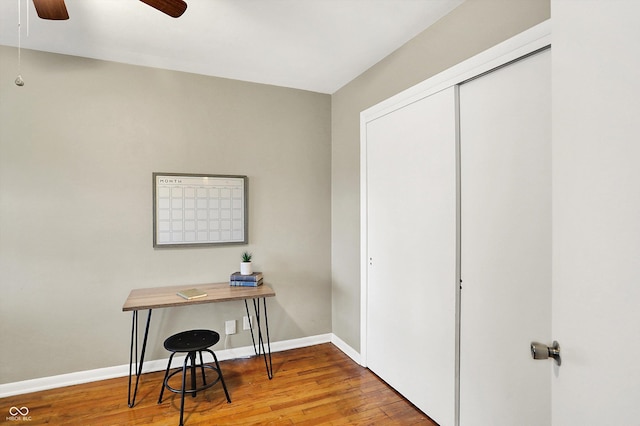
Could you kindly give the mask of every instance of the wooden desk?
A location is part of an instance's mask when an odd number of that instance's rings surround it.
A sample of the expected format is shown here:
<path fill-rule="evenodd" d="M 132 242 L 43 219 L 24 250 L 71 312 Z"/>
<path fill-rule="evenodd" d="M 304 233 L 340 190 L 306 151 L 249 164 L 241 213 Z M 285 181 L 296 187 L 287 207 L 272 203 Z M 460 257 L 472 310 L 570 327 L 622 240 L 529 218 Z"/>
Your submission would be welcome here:
<path fill-rule="evenodd" d="M 197 284 L 137 289 L 131 291 L 122 308 L 124 312 L 130 311 L 133 313 L 131 333 L 128 402 L 129 408 L 134 406 L 140 377 L 142 373 L 152 309 L 241 300 L 245 303 L 246 316 L 249 316 L 248 300 L 252 300 L 253 304 L 258 335 L 258 342 L 255 341 L 253 324 L 251 324 L 251 334 L 255 353 L 264 357 L 268 378 L 272 379 L 273 375 L 267 313 L 266 298 L 275 296 L 274 290 L 265 284 L 257 287 L 239 287 L 231 286 L 227 283 L 216 283 L 212 284 Z M 138 361 L 138 314 L 139 310 L 148 310 L 147 318 L 141 351 Z M 189 300 L 183 298 L 177 295 L 177 292 L 191 288 L 197 288 L 205 292 L 207 296 Z M 137 367 L 135 371 L 136 379 L 133 395 L 131 391 L 134 356 L 134 348 Z M 263 302 L 264 327 L 261 323 L 260 298 Z M 265 349 L 262 328 L 264 328 L 265 332 L 267 347 L 266 352 Z"/>

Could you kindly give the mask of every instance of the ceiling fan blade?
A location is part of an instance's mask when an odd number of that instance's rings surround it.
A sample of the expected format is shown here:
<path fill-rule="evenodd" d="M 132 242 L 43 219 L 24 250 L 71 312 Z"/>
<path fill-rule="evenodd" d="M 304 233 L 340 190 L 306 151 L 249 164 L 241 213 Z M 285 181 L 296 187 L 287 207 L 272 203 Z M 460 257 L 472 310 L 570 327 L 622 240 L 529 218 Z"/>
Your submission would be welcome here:
<path fill-rule="evenodd" d="M 50 20 L 65 20 L 69 19 L 69 17 L 64 0 L 33 0 L 34 5 L 37 13 L 40 18 Z"/>
<path fill-rule="evenodd" d="M 139 0 L 144 3 L 172 17 L 176 18 L 181 16 L 187 9 L 187 5 L 185 1 L 181 0 Z"/>

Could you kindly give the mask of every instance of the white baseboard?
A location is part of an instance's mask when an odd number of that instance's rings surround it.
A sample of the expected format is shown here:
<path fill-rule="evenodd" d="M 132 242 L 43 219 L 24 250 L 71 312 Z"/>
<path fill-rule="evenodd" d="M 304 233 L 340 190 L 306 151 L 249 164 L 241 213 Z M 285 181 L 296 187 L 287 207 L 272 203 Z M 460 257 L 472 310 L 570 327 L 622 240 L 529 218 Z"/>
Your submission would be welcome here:
<path fill-rule="evenodd" d="M 360 353 L 359 353 L 347 344 L 344 341 L 334 334 L 331 334 L 331 343 L 335 345 L 339 349 L 352 359 L 352 360 L 362 366 Z"/>
<path fill-rule="evenodd" d="M 96 369 L 34 379 L 11 383 L 0 384 L 0 398 L 62 387 L 114 378 L 126 376 L 129 374 L 129 364 Z M 359 363 L 359 354 L 335 335 L 330 333 L 319 335 L 271 343 L 271 352 L 277 352 L 331 342 L 355 361 Z M 216 350 L 216 355 L 220 361 L 225 360 L 253 356 L 254 352 L 253 346 L 246 346 L 232 349 Z M 143 367 L 143 373 L 164 370 L 169 358 L 164 359 L 145 361 Z M 175 357 L 172 362 L 172 367 L 181 366 L 184 358 Z"/>

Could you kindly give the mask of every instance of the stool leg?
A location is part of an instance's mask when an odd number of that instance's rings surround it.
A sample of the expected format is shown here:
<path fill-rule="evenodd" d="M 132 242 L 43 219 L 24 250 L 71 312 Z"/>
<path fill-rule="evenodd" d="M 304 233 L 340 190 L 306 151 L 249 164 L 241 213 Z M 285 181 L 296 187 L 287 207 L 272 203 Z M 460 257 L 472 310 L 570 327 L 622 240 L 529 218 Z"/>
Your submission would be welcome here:
<path fill-rule="evenodd" d="M 170 356 L 165 374 L 162 384 L 160 395 L 158 401 L 159 405 L 162 401 L 163 394 L 166 384 L 167 378 L 169 374 L 171 364 L 173 356 L 175 355 L 175 352 L 172 352 Z"/>
<path fill-rule="evenodd" d="M 203 385 L 207 385 L 206 381 L 204 364 L 203 359 L 202 351 L 199 351 L 200 358 L 201 374 L 202 372 Z"/>
<path fill-rule="evenodd" d="M 226 397 L 228 403 L 232 403 L 227 389 L 219 363 L 216 356 L 214 352 L 210 350 L 206 350 L 212 354 L 217 370 L 219 374 L 220 380 L 222 384 Z"/>
<path fill-rule="evenodd" d="M 184 403 L 185 397 L 186 381 L 187 367 L 187 363 L 189 359 L 189 355 L 186 356 L 183 364 L 182 379 L 181 398 L 180 417 L 180 421 L 179 426 L 183 426 L 183 421 Z"/>
<path fill-rule="evenodd" d="M 190 352 L 189 355 L 190 355 L 191 363 L 191 381 L 192 389 L 195 391 L 192 393 L 192 397 L 195 398 L 196 394 L 195 390 L 197 389 L 197 385 L 196 381 L 197 377 L 196 370 L 197 365 L 196 362 L 196 352 Z"/>

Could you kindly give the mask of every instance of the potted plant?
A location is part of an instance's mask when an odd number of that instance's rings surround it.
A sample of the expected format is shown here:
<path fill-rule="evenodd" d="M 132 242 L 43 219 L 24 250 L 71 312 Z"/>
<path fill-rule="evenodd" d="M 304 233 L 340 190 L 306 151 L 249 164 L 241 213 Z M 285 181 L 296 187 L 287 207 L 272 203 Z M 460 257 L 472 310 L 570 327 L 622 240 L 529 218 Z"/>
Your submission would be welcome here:
<path fill-rule="evenodd" d="M 252 258 L 252 254 L 246 251 L 242 253 L 242 261 L 240 265 L 240 271 L 241 275 L 251 275 L 252 273 L 252 264 L 251 262 Z"/>

